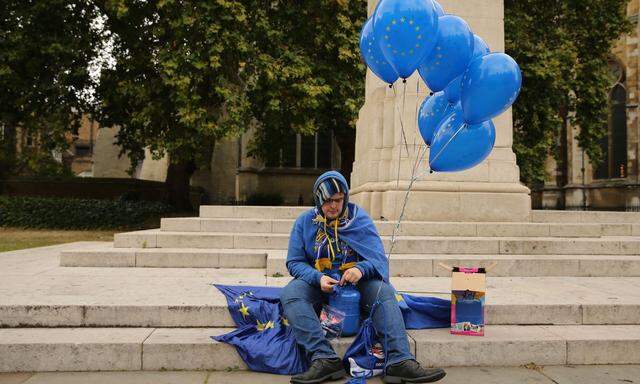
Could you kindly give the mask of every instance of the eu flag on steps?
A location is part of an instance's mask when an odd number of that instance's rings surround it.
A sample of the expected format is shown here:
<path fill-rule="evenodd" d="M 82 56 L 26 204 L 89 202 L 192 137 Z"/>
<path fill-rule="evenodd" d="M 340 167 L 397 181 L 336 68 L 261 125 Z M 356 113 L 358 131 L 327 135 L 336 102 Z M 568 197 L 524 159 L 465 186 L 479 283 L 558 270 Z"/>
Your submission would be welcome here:
<path fill-rule="evenodd" d="M 216 341 L 223 342 L 233 345 L 243 360 L 252 371 L 280 374 L 296 374 L 306 371 L 308 367 L 308 360 L 296 343 L 295 338 L 287 321 L 283 316 L 283 311 L 279 300 L 281 288 L 267 287 L 215 285 L 226 297 L 230 314 L 238 328 L 230 333 L 212 337 Z"/>
<path fill-rule="evenodd" d="M 281 288 L 273 287 L 242 286 L 213 285 L 225 295 L 230 313 L 238 328 L 230 333 L 211 337 L 215 340 L 233 345 L 243 360 L 252 371 L 291 375 L 306 371 L 310 363 L 308 357 L 296 344 L 295 338 L 281 307 L 279 299 Z M 445 328 L 450 326 L 450 301 L 432 297 L 421 297 L 398 293 L 396 297 L 401 308 L 407 329 Z"/>

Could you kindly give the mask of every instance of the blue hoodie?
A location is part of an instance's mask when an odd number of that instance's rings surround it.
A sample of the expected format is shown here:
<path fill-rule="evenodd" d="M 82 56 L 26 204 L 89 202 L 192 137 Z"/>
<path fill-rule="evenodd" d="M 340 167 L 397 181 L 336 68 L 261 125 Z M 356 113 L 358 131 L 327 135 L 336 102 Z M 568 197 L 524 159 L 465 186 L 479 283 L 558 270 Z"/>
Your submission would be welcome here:
<path fill-rule="evenodd" d="M 341 240 L 346 242 L 362 259 L 356 266 L 362 272 L 365 279 L 377 278 L 389 282 L 388 262 L 382 242 L 373 221 L 363 209 L 352 203 L 348 203 L 348 191 L 345 196 L 345 202 L 348 206 L 348 219 L 345 225 L 338 227 L 338 235 Z M 322 212 L 319 207 L 308 210 L 298 217 L 294 224 L 290 237 L 286 264 L 289 272 L 294 278 L 302 279 L 311 285 L 319 286 L 322 273 L 314 268 L 315 256 L 314 248 L 318 227 L 323 224 L 315 220 L 318 214 Z M 345 178 L 339 173 L 334 171 L 329 171 L 320 176 L 315 184 L 314 191 L 321 182 L 329 178 L 333 178 L 337 180 L 344 186 L 344 190 L 349 191 Z"/>

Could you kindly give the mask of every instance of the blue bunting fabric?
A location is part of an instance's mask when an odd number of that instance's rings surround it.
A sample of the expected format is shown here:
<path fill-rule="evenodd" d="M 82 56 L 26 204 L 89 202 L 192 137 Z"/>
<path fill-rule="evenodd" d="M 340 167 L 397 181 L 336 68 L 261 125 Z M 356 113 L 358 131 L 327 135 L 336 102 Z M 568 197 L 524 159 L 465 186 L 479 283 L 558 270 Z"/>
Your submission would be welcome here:
<path fill-rule="evenodd" d="M 211 336 L 214 340 L 227 343 L 234 346 L 241 357 L 251 370 L 286 375 L 292 375 L 306 371 L 310 363 L 308 356 L 298 346 L 287 319 L 283 317 L 283 311 L 279 300 L 281 288 L 271 287 L 214 285 L 217 289 L 225 295 L 230 313 L 238 328 L 230 333 L 218 336 Z M 397 298 L 404 317 L 406 329 L 444 328 L 450 326 L 450 301 L 432 297 L 421 297 L 398 293 Z"/>

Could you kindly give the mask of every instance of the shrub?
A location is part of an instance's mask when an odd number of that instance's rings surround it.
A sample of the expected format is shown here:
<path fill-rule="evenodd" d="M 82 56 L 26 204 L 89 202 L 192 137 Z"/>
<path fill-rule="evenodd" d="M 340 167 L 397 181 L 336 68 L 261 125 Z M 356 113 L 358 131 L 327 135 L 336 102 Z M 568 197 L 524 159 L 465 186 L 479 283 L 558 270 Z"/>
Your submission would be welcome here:
<path fill-rule="evenodd" d="M 0 226 L 28 228 L 71 229 L 102 229 L 141 228 L 158 221 L 161 216 L 172 211 L 171 207 L 163 203 L 142 201 L 83 199 L 24 197 L 0 196 Z"/>

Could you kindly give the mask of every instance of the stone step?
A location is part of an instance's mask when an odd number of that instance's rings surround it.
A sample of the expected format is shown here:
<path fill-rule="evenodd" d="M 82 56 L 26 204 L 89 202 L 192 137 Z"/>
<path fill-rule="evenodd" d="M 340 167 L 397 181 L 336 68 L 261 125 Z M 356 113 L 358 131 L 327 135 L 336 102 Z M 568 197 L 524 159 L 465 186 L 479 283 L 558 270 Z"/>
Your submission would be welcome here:
<path fill-rule="evenodd" d="M 128 371 L 145 370 L 154 371 L 177 370 L 247 370 L 246 366 L 232 346 L 210 340 L 210 336 L 228 332 L 230 328 L 138 328 L 134 329 L 120 328 L 22 328 L 18 329 L 0 329 L 0 372 L 61 371 Z M 408 332 L 411 348 L 418 361 L 427 366 L 518 366 L 525 365 L 640 364 L 640 327 L 634 326 L 488 326 L 484 337 L 451 336 L 448 329 L 417 330 Z M 343 338 L 333 342 L 336 351 L 342 355 L 353 339 Z"/>
<path fill-rule="evenodd" d="M 530 216 L 531 222 L 538 223 L 609 223 L 613 224 L 624 223 L 631 223 L 640 224 L 640 212 L 598 211 L 570 211 L 548 210 L 532 210 Z M 265 219 L 295 219 L 302 213 L 312 208 L 310 207 L 297 207 L 283 206 L 271 207 L 249 206 L 221 206 L 210 205 L 206 206 L 200 206 L 200 218 L 242 218 Z"/>
<path fill-rule="evenodd" d="M 60 251 L 60 266 L 69 267 L 144 267 L 167 268 L 265 268 L 267 264 L 267 252 L 256 250 L 232 249 L 167 248 L 115 248 L 111 245 L 88 249 Z M 269 251 L 275 253 L 284 251 Z"/>
<path fill-rule="evenodd" d="M 21 276 L 8 276 L 0 280 L 0 327 L 226 327 L 233 326 L 225 298 L 211 283 L 270 286 L 285 286 L 290 278 L 265 277 L 262 270 L 139 268 L 59 268 L 59 270 L 43 273 L 32 279 Z M 640 278 L 622 277 L 609 278 L 535 277 L 488 277 L 486 316 L 488 324 L 510 325 L 527 324 L 640 324 Z M 446 298 L 450 297 L 450 277 L 392 277 L 391 282 L 398 291 Z"/>
<path fill-rule="evenodd" d="M 0 373 L 0 384 L 82 384 L 86 383 L 107 384 L 138 384 L 142 383 L 165 384 L 233 384 L 240 383 L 263 384 L 289 384 L 292 376 L 249 371 L 235 371 L 229 370 L 221 371 L 189 370 L 174 371 L 168 370 L 163 371 L 137 370 L 139 371 L 95 372 L 36 372 Z M 473 383 L 490 384 L 502 383 L 571 384 L 634 383 L 633 378 L 640 377 L 640 365 L 635 364 L 618 365 L 610 364 L 608 365 L 587 365 L 525 366 L 517 367 L 479 366 L 445 367 L 446 377 L 440 384 L 469 384 L 469 378 L 473 378 Z M 366 384 L 383 384 L 382 377 L 378 377 L 366 380 Z M 330 384 L 343 384 L 349 379 L 345 377 L 339 380 L 326 382 Z"/>
<path fill-rule="evenodd" d="M 307 211 L 313 207 L 301 207 L 279 206 L 275 207 L 265 206 L 229 206 L 201 205 L 199 211 L 199 216 L 203 218 L 241 218 L 264 219 L 294 219 L 304 212 Z"/>
<path fill-rule="evenodd" d="M 450 276 L 450 271 L 441 265 L 452 266 L 475 266 L 486 267 L 496 263 L 490 272 L 491 276 L 573 276 L 577 277 L 602 276 L 640 276 L 640 258 L 625 256 L 573 255 L 461 255 L 397 254 L 390 258 L 390 272 L 392 276 L 404 276 L 411 277 Z M 205 249 L 137 248 L 114 248 L 110 245 L 88 249 L 61 251 L 60 256 L 60 265 L 66 267 L 144 267 L 167 268 L 266 268 L 267 276 L 287 276 L 286 250 L 275 250 L 263 251 L 236 249 L 223 249 L 209 250 Z"/>
<path fill-rule="evenodd" d="M 572 211 L 550 210 L 531 210 L 531 221 L 538 223 L 607 223 L 616 224 L 625 223 L 640 224 L 640 212 L 595 211 Z"/>
<path fill-rule="evenodd" d="M 616 255 L 640 255 L 640 237 L 614 236 L 595 238 L 539 237 L 458 237 L 454 239 L 440 236 L 396 236 L 393 250 L 393 254 L 415 253 L 434 254 L 529 254 Z M 148 230 L 117 234 L 114 237 L 114 247 L 119 248 L 189 248 L 258 249 L 262 250 L 287 249 L 289 234 L 268 233 L 176 232 L 153 229 Z M 382 236 L 385 247 L 389 253 L 391 241 L 391 236 Z"/>
<path fill-rule="evenodd" d="M 379 234 L 390 236 L 396 231 L 396 235 L 407 236 L 425 236 L 506 237 L 589 237 L 612 236 L 640 236 L 640 224 L 622 223 L 601 224 L 597 223 L 519 223 L 459 222 L 427 222 L 403 221 L 400 227 L 396 230 L 396 223 L 391 221 L 375 221 Z M 205 218 L 189 217 L 187 218 L 162 218 L 161 223 L 161 231 L 188 232 L 225 232 L 248 233 L 266 233 L 289 234 L 293 225 L 294 219 L 214 218 Z"/>
<path fill-rule="evenodd" d="M 451 272 L 446 266 L 485 267 L 494 266 L 490 271 L 490 276 L 501 277 L 571 276 L 576 277 L 625 277 L 640 276 L 640 258 L 625 256 L 564 255 L 459 255 L 397 254 L 390 257 L 390 275 L 396 277 L 444 277 L 451 276 Z M 278 253 L 272 252 L 268 253 L 266 270 L 267 276 L 287 276 L 288 272 L 285 265 L 286 251 Z"/>

